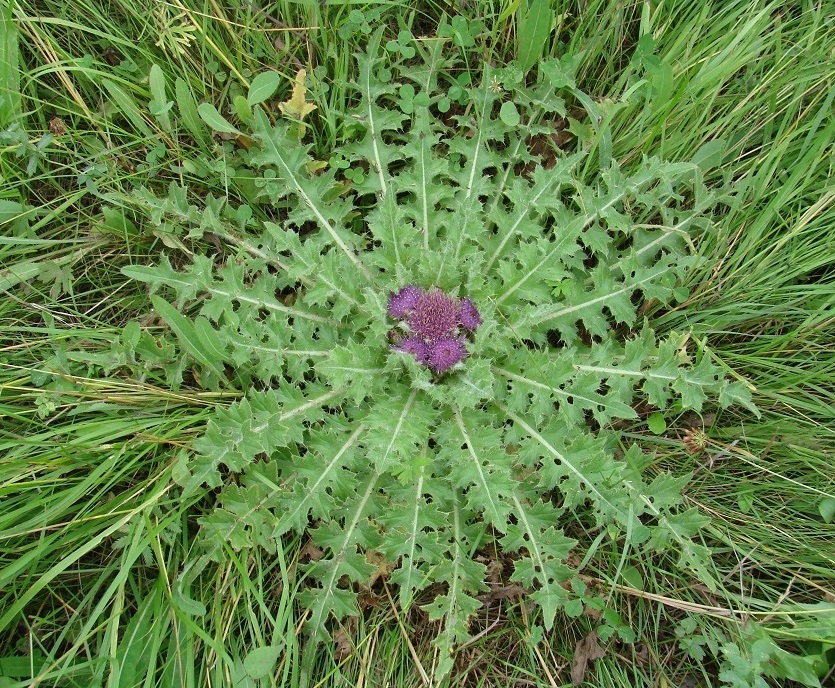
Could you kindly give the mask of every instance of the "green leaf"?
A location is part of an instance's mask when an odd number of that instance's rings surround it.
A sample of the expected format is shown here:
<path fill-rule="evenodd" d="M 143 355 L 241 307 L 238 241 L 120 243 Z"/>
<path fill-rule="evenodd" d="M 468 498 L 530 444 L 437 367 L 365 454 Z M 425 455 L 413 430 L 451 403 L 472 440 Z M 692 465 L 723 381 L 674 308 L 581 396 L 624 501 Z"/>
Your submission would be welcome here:
<path fill-rule="evenodd" d="M 156 63 L 151 66 L 149 77 L 149 86 L 153 100 L 150 106 L 152 113 L 157 112 L 156 117 L 164 131 L 168 132 L 172 131 L 172 126 L 168 111 L 173 102 L 167 100 L 166 85 L 166 80 L 161 68 Z"/>
<path fill-rule="evenodd" d="M 622 578 L 627 585 L 638 590 L 643 590 L 643 577 L 639 569 L 633 566 L 625 566 L 621 573 Z"/>
<path fill-rule="evenodd" d="M 741 513 L 745 514 L 749 513 L 753 505 L 754 497 L 753 488 L 749 487 L 740 491 L 737 496 L 737 504 Z"/>
<path fill-rule="evenodd" d="M 20 116 L 20 78 L 19 63 L 18 34 L 13 12 L 14 2 L 6 2 L 0 9 L 0 55 L 4 55 L 0 62 L 0 131 L 5 129 Z"/>
<path fill-rule="evenodd" d="M 564 562 L 577 542 L 565 536 L 561 529 L 553 524 L 553 511 L 538 500 L 530 504 L 514 494 L 513 500 L 516 523 L 507 529 L 507 533 L 501 540 L 503 547 L 510 551 L 526 550 L 527 555 L 515 563 L 512 579 L 535 591 L 530 596 L 541 607 L 546 630 L 552 630 L 555 621 L 557 610 L 568 601 L 569 594 L 562 584 L 570 578 L 572 571 Z"/>
<path fill-rule="evenodd" d="M 157 296 L 152 296 L 151 300 L 157 313 L 162 317 L 175 333 L 182 346 L 198 361 L 207 367 L 220 379 L 225 379 L 223 371 L 219 340 L 217 334 L 209 325 L 205 318 L 201 318 L 199 325 L 185 317 L 175 308 L 165 300 Z M 209 334 L 210 330 L 214 334 Z"/>
<path fill-rule="evenodd" d="M 200 117 L 196 101 L 186 81 L 179 77 L 175 81 L 175 97 L 177 106 L 182 121 L 191 135 L 198 141 L 204 142 L 205 138 L 205 131 L 203 126 L 200 121 Z"/>
<path fill-rule="evenodd" d="M 653 94 L 651 100 L 652 108 L 654 112 L 659 112 L 664 110 L 669 107 L 671 98 L 675 84 L 674 74 L 672 66 L 666 62 L 656 60 L 650 65 L 648 65 L 648 76 L 652 86 Z"/>
<path fill-rule="evenodd" d="M 395 93 L 394 87 L 386 84 L 377 75 L 378 64 L 382 61 L 379 49 L 384 27 L 380 26 L 369 39 L 366 55 L 357 55 L 358 75 L 355 87 L 361 95 L 360 105 L 350 113 L 362 127 L 364 134 L 361 140 L 347 149 L 352 156 L 360 156 L 368 162 L 371 173 L 367 176 L 367 183 L 361 190 L 377 193 L 382 199 L 388 194 L 389 176 L 389 167 L 392 162 L 399 159 L 399 150 L 392 144 L 385 141 L 383 134 L 401 129 L 405 115 L 380 106 L 381 96 Z"/>
<path fill-rule="evenodd" d="M 233 665 L 229 668 L 230 672 L 231 685 L 235 686 L 235 688 L 258 688 L 259 681 L 250 676 L 246 671 L 244 664 L 239 658 L 236 658 Z"/>
<path fill-rule="evenodd" d="M 109 93 L 116 111 L 121 113 L 131 124 L 136 132 L 140 133 L 150 138 L 154 136 L 154 132 L 147 124 L 134 98 L 120 86 L 110 79 L 102 78 L 101 83 Z"/>
<path fill-rule="evenodd" d="M 513 190 L 514 210 L 507 215 L 494 210 L 493 218 L 498 226 L 497 238 L 498 242 L 485 266 L 485 271 L 489 270 L 509 245 L 513 245 L 519 237 L 534 238 L 540 234 L 540 227 L 533 221 L 534 213 L 538 212 L 555 198 L 557 189 L 563 184 L 570 182 L 572 172 L 582 159 L 584 154 L 577 154 L 567 157 L 559 158 L 552 169 L 546 170 L 540 168 L 534 169 L 532 186 L 522 186 L 518 184 Z M 579 232 L 581 227 L 577 226 L 575 231 Z M 566 233 L 567 240 L 570 233 Z"/>
<path fill-rule="evenodd" d="M 721 165 L 724 154 L 727 147 L 727 142 L 723 139 L 716 139 L 703 144 L 696 152 L 691 160 L 692 163 L 696 165 L 703 171 L 707 171 Z"/>
<path fill-rule="evenodd" d="M 504 405 L 500 405 L 501 409 L 530 440 L 525 442 L 524 449 L 541 457 L 542 465 L 540 470 L 543 488 L 559 485 L 568 506 L 578 505 L 588 499 L 593 502 L 597 511 L 598 522 L 603 523 L 613 518 L 623 524 L 629 523 L 628 495 L 622 490 L 613 489 L 612 485 L 617 484 L 617 474 L 626 468 L 603 452 L 602 448 L 587 436 L 577 436 L 577 428 L 570 429 L 555 419 L 537 430 L 532 425 Z M 569 441 L 569 433 L 576 435 Z"/>
<path fill-rule="evenodd" d="M 501 449 L 500 431 L 488 425 L 480 425 L 476 435 L 473 428 L 468 428 L 460 409 L 454 408 L 455 423 L 439 429 L 436 438 L 444 447 L 438 457 L 448 461 L 449 476 L 455 488 L 467 494 L 467 509 L 483 513 L 487 521 L 501 533 L 506 532 L 512 505 L 510 498 L 516 486 L 516 481 L 512 475 L 512 463 L 508 454 Z"/>
<path fill-rule="evenodd" d="M 218 111 L 215 106 L 209 103 L 202 103 L 197 107 L 197 111 L 202 120 L 211 127 L 216 132 L 231 134 L 241 134 L 241 132 L 230 124 Z"/>
<path fill-rule="evenodd" d="M 246 673 L 253 678 L 259 679 L 264 678 L 273 671 L 279 656 L 283 650 L 283 645 L 281 646 L 267 646 L 256 648 L 248 653 L 243 662 Z"/>
<path fill-rule="evenodd" d="M 557 89 L 567 88 L 572 91 L 576 89 L 575 78 L 575 74 L 579 61 L 578 57 L 567 53 L 558 60 L 552 59 L 543 62 L 540 67 L 551 84 Z"/>
<path fill-rule="evenodd" d="M 818 502 L 818 510 L 825 523 L 831 523 L 835 514 L 835 498 L 827 497 Z"/>
<path fill-rule="evenodd" d="M 160 597 L 162 593 L 161 577 L 154 586 L 152 594 L 147 595 L 129 621 L 120 640 L 116 653 L 116 664 L 119 673 L 115 677 L 117 685 L 142 685 L 149 671 L 149 658 L 154 640 L 154 627 L 156 620 L 156 613 L 161 603 Z"/>
<path fill-rule="evenodd" d="M 0 225 L 8 223 L 16 224 L 26 217 L 30 213 L 35 209 L 17 201 L 6 199 L 0 199 Z"/>
<path fill-rule="evenodd" d="M 352 247 L 356 240 L 341 226 L 347 210 L 342 203 L 337 202 L 330 192 L 335 184 L 331 175 L 325 174 L 311 178 L 306 166 L 310 159 L 306 147 L 302 147 L 288 135 L 286 126 L 271 124 L 262 110 L 258 109 L 254 116 L 255 134 L 262 147 L 261 152 L 252 158 L 254 164 L 274 167 L 281 185 L 276 191 L 282 198 L 292 191 L 300 202 L 295 206 L 296 215 L 291 215 L 291 220 L 301 227 L 306 221 L 313 221 L 330 236 L 334 243 L 349 259 L 365 279 L 370 279 L 370 273 Z"/>
<path fill-rule="evenodd" d="M 367 440 L 369 449 L 369 458 L 379 473 L 390 472 L 399 473 L 403 468 L 404 464 L 412 459 L 418 448 L 428 440 L 430 427 L 435 415 L 425 397 L 417 388 L 406 395 L 397 394 L 393 397 L 396 401 L 385 404 L 376 404 L 366 417 L 369 428 Z"/>
<path fill-rule="evenodd" d="M 574 599 L 566 601 L 563 605 L 563 610 L 566 616 L 570 618 L 579 618 L 583 611 L 584 607 L 583 603 L 581 599 Z M 546 622 L 546 629 L 547 627 L 547 620 Z"/>
<path fill-rule="evenodd" d="M 411 472 L 399 475 L 402 484 L 391 485 L 388 490 L 391 507 L 379 518 L 392 535 L 381 542 L 381 549 L 389 561 L 400 561 L 400 565 L 391 573 L 390 580 L 399 587 L 399 599 L 402 610 L 407 610 L 413 601 L 416 592 L 431 584 L 426 568 L 432 566 L 448 552 L 449 548 L 442 534 L 448 526 L 447 514 L 442 512 L 434 498 L 428 499 L 427 494 L 437 495 L 444 491 L 443 479 L 439 480 L 428 473 L 432 463 L 432 457 L 425 451 L 418 455 L 410 466 Z"/>
<path fill-rule="evenodd" d="M 332 392 L 308 400 L 297 390 L 284 387 L 261 392 L 250 390 L 248 397 L 218 410 L 215 418 L 209 421 L 205 434 L 194 441 L 195 456 L 181 455 L 174 469 L 175 480 L 184 487 L 187 494 L 194 491 L 204 484 L 214 488 L 222 483 L 217 466 L 223 464 L 232 472 L 241 472 L 256 460 L 259 455 L 269 456 L 278 449 L 291 443 L 303 441 L 303 421 L 316 422 L 322 415 L 321 406 L 336 395 Z M 311 386 L 308 391 L 317 392 L 319 386 Z"/>
<path fill-rule="evenodd" d="M 348 396 L 358 408 L 364 400 L 371 395 L 379 382 L 381 374 L 384 370 L 379 354 L 372 348 L 350 340 L 344 345 L 340 345 L 331 350 L 331 355 L 316 368 L 327 378 L 334 387 L 348 386 Z"/>
<path fill-rule="evenodd" d="M 344 577 L 353 582 L 365 581 L 375 569 L 363 554 L 357 551 L 360 545 L 370 545 L 376 529 L 367 522 L 367 514 L 374 509 L 373 493 L 380 476 L 372 473 L 354 496 L 346 503 L 344 526 L 333 521 L 316 529 L 313 534 L 313 540 L 318 546 L 329 548 L 333 555 L 307 566 L 311 575 L 321 582 L 321 587 L 304 592 L 300 598 L 310 606 L 311 610 L 308 626 L 315 635 L 321 637 L 325 629 L 325 623 L 331 614 L 339 621 L 345 616 L 357 614 L 356 594 L 353 590 L 340 587 L 340 582 Z"/>
<path fill-rule="evenodd" d="M 183 573 L 176 581 L 172 591 L 172 600 L 176 608 L 188 615 L 199 617 L 205 616 L 207 612 L 205 605 L 201 602 L 192 598 L 188 586 L 183 579 Z"/>
<path fill-rule="evenodd" d="M 361 425 L 346 439 L 343 433 L 336 435 L 332 433 L 311 433 L 307 440 L 308 452 L 296 462 L 295 469 L 298 480 L 296 489 L 284 491 L 281 497 L 281 510 L 277 523 L 273 523 L 273 534 L 277 536 L 291 530 L 302 533 L 308 524 L 308 516 L 312 511 L 314 518 L 324 518 L 332 511 L 334 502 L 332 494 L 339 484 L 343 471 L 352 465 L 357 454 L 357 442 L 366 430 L 366 425 Z M 266 485 L 275 492 L 281 491 L 276 485 Z M 263 480 L 260 472 L 255 475 L 259 480 Z"/>
<path fill-rule="evenodd" d="M 280 75 L 273 71 L 267 71 L 259 74 L 255 76 L 251 83 L 246 100 L 249 105 L 252 106 L 263 102 L 274 95 L 282 80 Z"/>
<path fill-rule="evenodd" d="M 663 434 L 667 428 L 666 418 L 661 412 L 655 412 L 648 417 L 647 424 L 650 431 L 657 435 Z"/>
<path fill-rule="evenodd" d="M 252 110 L 246 99 L 240 95 L 236 95 L 233 99 L 233 107 L 238 118 L 239 119 L 244 122 L 248 122 L 252 117 Z"/>
<path fill-rule="evenodd" d="M 515 127 L 519 125 L 520 121 L 520 116 L 515 104 L 511 101 L 505 101 L 500 108 L 500 119 L 506 124 L 511 127 Z"/>
<path fill-rule="evenodd" d="M 43 266 L 39 261 L 25 261 L 0 269 L 0 291 L 4 292 L 16 286 L 22 282 L 26 282 L 38 276 L 41 272 Z"/>
<path fill-rule="evenodd" d="M 517 12 L 517 62 L 524 75 L 534 66 L 541 57 L 550 33 L 554 15 L 550 0 L 531 0 L 526 13 L 521 17 L 521 12 L 528 3 L 520 3 Z"/>
<path fill-rule="evenodd" d="M 21 686 L 20 682 L 12 680 L 13 678 L 22 679 L 29 679 L 40 674 L 46 664 L 46 657 L 36 650 L 25 655 L 6 654 L 0 658 L 0 688 L 11 688 L 14 686 Z M 5 652 L 12 652 L 8 648 Z"/>
<path fill-rule="evenodd" d="M 738 380 L 733 382 L 726 382 L 720 387 L 718 400 L 722 408 L 727 408 L 732 405 L 737 404 L 742 406 L 754 413 L 758 419 L 761 415 L 759 410 L 753 402 L 752 395 L 751 385 L 744 381 Z"/>
<path fill-rule="evenodd" d="M 439 562 L 436 574 L 436 580 L 444 580 L 448 587 L 446 592 L 437 596 L 431 603 L 423 606 L 430 620 L 443 620 L 443 627 L 433 643 L 440 653 L 440 657 L 434 677 L 438 682 L 451 671 L 453 652 L 456 646 L 467 639 L 470 619 L 483 604 L 472 595 L 486 588 L 484 582 L 485 566 L 468 556 L 468 529 L 464 522 L 464 514 L 458 501 L 458 495 L 453 493 L 449 507 L 451 513 L 450 534 L 453 544 L 450 556 Z"/>

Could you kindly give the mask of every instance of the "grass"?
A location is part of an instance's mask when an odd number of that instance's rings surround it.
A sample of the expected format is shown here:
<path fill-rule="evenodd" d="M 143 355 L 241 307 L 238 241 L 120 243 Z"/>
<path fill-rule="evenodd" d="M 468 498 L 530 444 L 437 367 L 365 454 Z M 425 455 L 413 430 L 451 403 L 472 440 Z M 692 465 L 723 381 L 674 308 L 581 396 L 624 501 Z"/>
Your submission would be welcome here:
<path fill-rule="evenodd" d="M 159 339 L 144 290 L 118 272 L 128 262 L 153 262 L 173 237 L 140 222 L 134 189 L 144 186 L 164 196 L 171 181 L 187 182 L 193 194 L 246 199 L 247 183 L 217 159 L 211 140 L 149 114 L 151 66 L 155 64 L 195 100 L 223 107 L 261 71 L 276 68 L 289 81 L 302 65 L 315 77 L 318 115 L 312 129 L 317 154 L 325 160 L 344 134 L 336 114 L 349 108 L 344 83 L 355 74 L 351 56 L 367 40 L 362 21 L 429 35 L 452 11 L 443 4 L 232 3 L 19 0 L 2 6 L 1 42 L 8 57 L 0 66 L 0 218 L 0 290 L 0 671 L 0 685 L 233 685 L 245 675 L 244 660 L 255 646 L 281 648 L 274 683 L 289 686 L 423 686 L 432 665 L 432 629 L 414 612 L 403 614 L 375 589 L 363 616 L 337 632 L 335 645 L 312 650 L 298 633 L 303 617 L 294 600 L 297 563 L 310 555 L 302 541 L 286 541 L 283 552 L 243 560 L 230 549 L 222 567 L 199 560 L 191 550 L 198 505 L 176 499 L 170 473 L 178 453 L 199 434 L 213 406 L 230 397 L 171 382 L 184 373 L 163 352 L 152 370 L 121 360 L 117 341 L 127 321 L 138 321 L 149 343 Z M 544 50 L 581 56 L 578 84 L 603 113 L 592 146 L 611 139 L 612 156 L 626 168 L 646 154 L 687 161 L 701 154 L 706 182 L 726 197 L 726 208 L 698 243 L 700 261 L 689 277 L 690 297 L 672 311 L 648 312 L 658 330 L 694 330 L 728 371 L 751 382 L 762 418 L 732 412 L 668 419 L 668 431 L 655 438 L 658 464 L 695 472 L 686 498 L 714 519 L 709 531 L 721 590 L 713 593 L 694 587 L 673 561 L 657 560 L 639 591 L 615 582 L 621 555 L 614 544 L 601 545 L 588 564 L 589 583 L 607 589 L 636 642 L 613 642 L 585 674 L 591 686 L 714 684 L 717 667 L 688 657 L 678 639 L 703 647 L 751 644 L 743 621 L 755 618 L 791 652 L 814 655 L 833 645 L 832 617 L 814 617 L 799 606 L 835 601 L 835 524 L 826 509 L 835 495 L 831 465 L 835 451 L 835 329 L 833 277 L 835 206 L 831 62 L 835 49 L 833 2 L 648 3 L 596 0 L 554 3 L 554 32 Z M 451 685 L 565 685 L 577 643 L 598 625 L 595 618 L 568 619 L 540 644 L 529 643 L 533 625 L 524 599 L 510 592 L 489 602 L 473 627 L 474 641 L 462 650 Z M 461 53 L 472 71 L 486 58 L 501 64 L 516 54 L 521 11 L 513 3 L 475 2 L 462 7 L 475 41 Z M 699 610 L 699 629 L 685 628 L 684 611 Z M 457 51 L 451 36 L 443 50 Z"/>

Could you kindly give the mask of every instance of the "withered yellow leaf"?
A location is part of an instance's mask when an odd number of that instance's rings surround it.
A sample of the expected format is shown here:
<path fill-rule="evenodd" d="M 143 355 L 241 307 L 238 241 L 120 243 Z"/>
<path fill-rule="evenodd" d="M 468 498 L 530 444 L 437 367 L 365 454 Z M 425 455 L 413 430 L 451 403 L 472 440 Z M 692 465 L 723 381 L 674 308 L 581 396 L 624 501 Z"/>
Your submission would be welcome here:
<path fill-rule="evenodd" d="M 306 100 L 306 96 L 307 90 L 305 85 L 306 69 L 300 69 L 295 78 L 291 98 L 287 101 L 279 104 L 279 108 L 284 115 L 289 118 L 298 121 L 302 121 L 311 112 L 316 109 L 316 105 Z"/>

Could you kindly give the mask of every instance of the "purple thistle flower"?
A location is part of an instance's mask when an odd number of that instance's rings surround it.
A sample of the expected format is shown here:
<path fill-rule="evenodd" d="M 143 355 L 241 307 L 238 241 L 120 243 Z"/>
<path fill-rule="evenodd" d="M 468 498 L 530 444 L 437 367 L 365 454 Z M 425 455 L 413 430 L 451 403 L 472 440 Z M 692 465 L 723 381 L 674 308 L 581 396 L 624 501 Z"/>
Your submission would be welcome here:
<path fill-rule="evenodd" d="M 420 338 L 412 336 L 400 340 L 394 347 L 398 351 L 413 354 L 418 362 L 425 365 L 429 363 L 429 348 Z"/>
<path fill-rule="evenodd" d="M 391 318 L 407 321 L 389 332 L 392 350 L 412 354 L 418 363 L 426 366 L 439 375 L 454 367 L 468 356 L 467 345 L 469 336 L 482 322 L 481 316 L 472 300 L 452 298 L 436 287 L 426 291 L 414 285 L 406 285 L 396 292 L 389 293 L 388 312 Z"/>
<path fill-rule="evenodd" d="M 437 289 L 433 290 L 420 296 L 412 310 L 408 312 L 408 321 L 413 333 L 419 337 L 429 342 L 433 342 L 452 336 L 458 324 L 458 306 L 456 301 Z"/>
<path fill-rule="evenodd" d="M 467 356 L 467 352 L 464 341 L 455 337 L 445 337 L 434 342 L 429 350 L 429 358 L 428 365 L 437 373 L 442 373 L 461 361 Z"/>
<path fill-rule="evenodd" d="M 460 313 L 459 313 L 461 325 L 468 330 L 473 331 L 481 324 L 481 317 L 473 302 L 469 299 L 463 299 L 460 305 Z"/>
<path fill-rule="evenodd" d="M 406 316 L 408 312 L 414 309 L 419 300 L 424 294 L 423 290 L 413 285 L 407 285 L 401 289 L 396 293 L 391 293 L 388 305 L 388 311 L 391 316 L 396 319 L 402 319 Z"/>

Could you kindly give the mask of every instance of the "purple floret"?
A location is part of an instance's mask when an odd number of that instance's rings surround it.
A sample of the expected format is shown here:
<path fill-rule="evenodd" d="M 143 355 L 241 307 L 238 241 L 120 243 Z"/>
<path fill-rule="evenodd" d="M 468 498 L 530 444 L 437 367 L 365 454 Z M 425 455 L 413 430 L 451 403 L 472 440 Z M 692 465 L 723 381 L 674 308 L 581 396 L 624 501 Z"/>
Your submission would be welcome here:
<path fill-rule="evenodd" d="M 460 305 L 460 310 L 459 315 L 461 325 L 468 330 L 473 331 L 481 324 L 481 317 L 473 302 L 469 299 L 463 299 Z"/>
<path fill-rule="evenodd" d="M 434 342 L 452 335 L 458 324 L 458 305 L 455 300 L 447 296 L 441 290 L 435 289 L 421 295 L 414 307 L 408 314 L 408 322 L 413 333 L 427 342 Z"/>
<path fill-rule="evenodd" d="M 408 313 L 414 309 L 420 299 L 424 294 L 423 290 L 413 285 L 407 285 L 401 289 L 396 293 L 391 293 L 388 305 L 388 311 L 391 316 L 396 319 L 403 319 Z"/>
<path fill-rule="evenodd" d="M 429 348 L 420 338 L 412 336 L 404 338 L 397 343 L 394 348 L 399 351 L 413 354 L 418 362 L 426 365 L 429 361 Z"/>
<path fill-rule="evenodd" d="M 438 340 L 432 344 L 429 353 L 429 366 L 437 373 L 442 373 L 455 365 L 461 361 L 467 356 L 467 352 L 464 341 L 455 337 L 447 337 Z"/>

